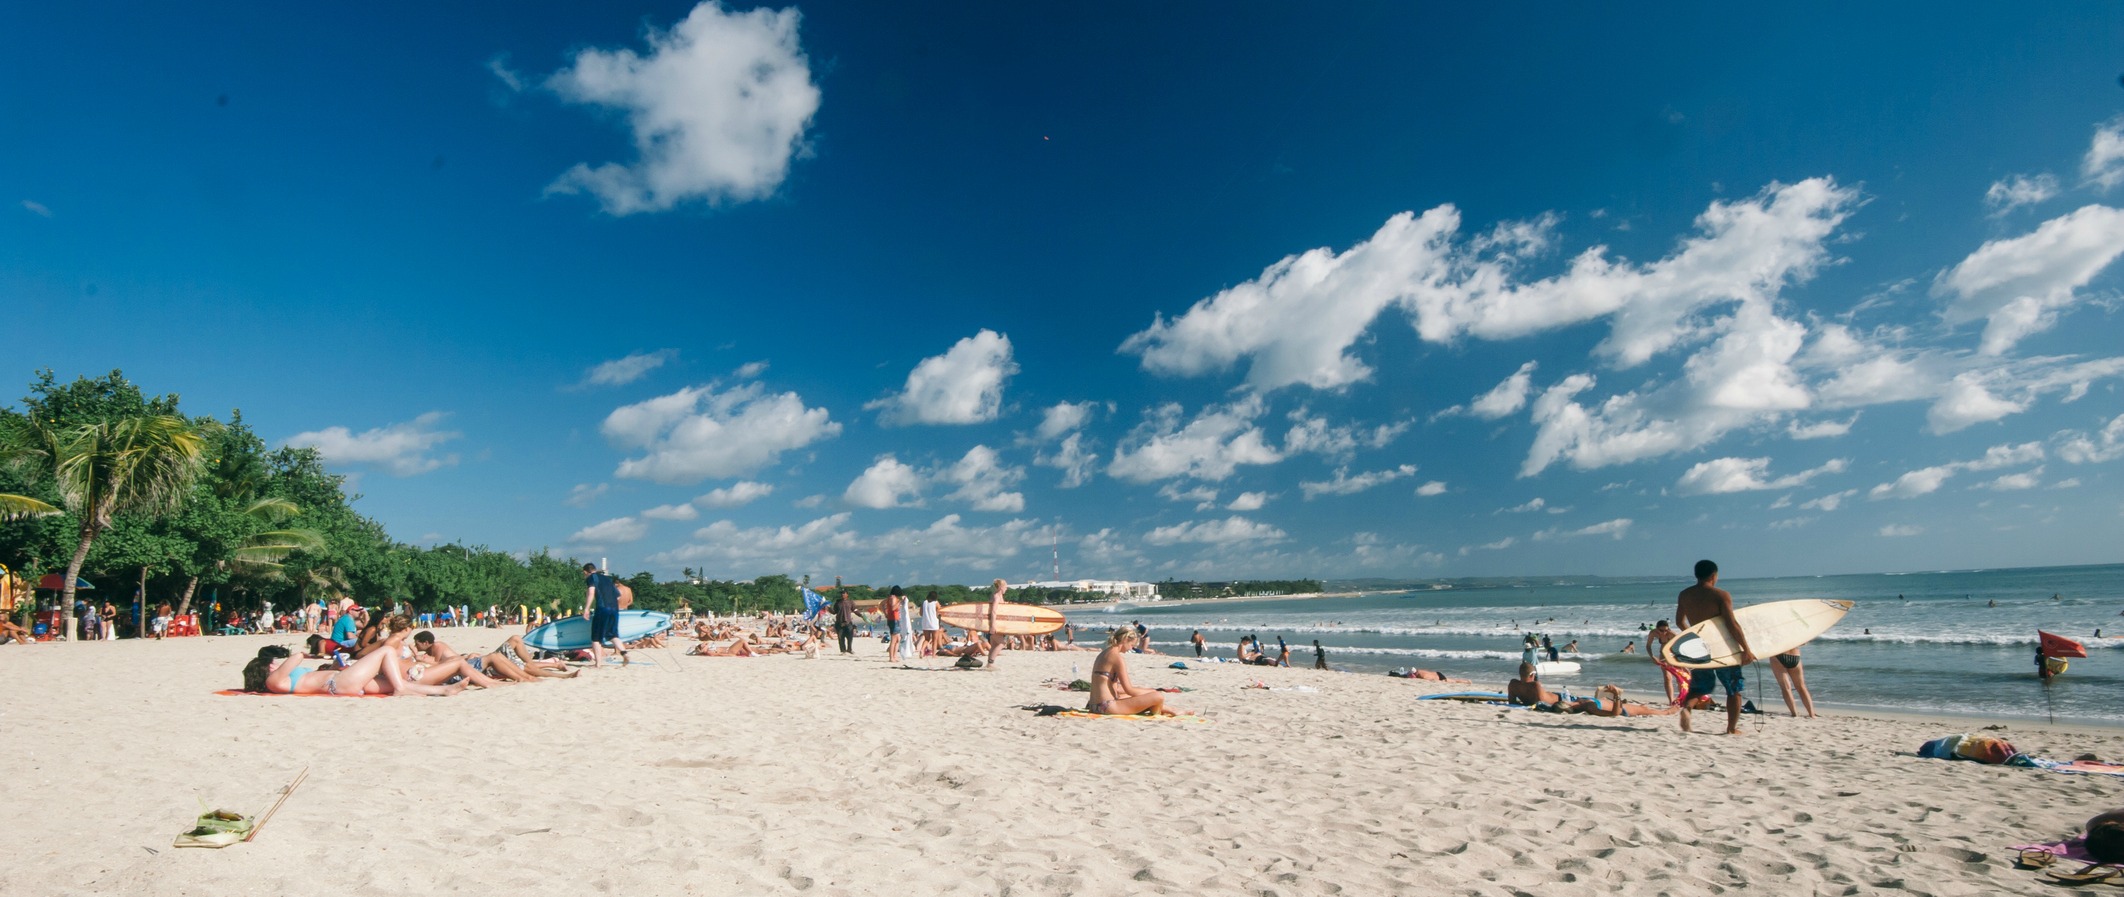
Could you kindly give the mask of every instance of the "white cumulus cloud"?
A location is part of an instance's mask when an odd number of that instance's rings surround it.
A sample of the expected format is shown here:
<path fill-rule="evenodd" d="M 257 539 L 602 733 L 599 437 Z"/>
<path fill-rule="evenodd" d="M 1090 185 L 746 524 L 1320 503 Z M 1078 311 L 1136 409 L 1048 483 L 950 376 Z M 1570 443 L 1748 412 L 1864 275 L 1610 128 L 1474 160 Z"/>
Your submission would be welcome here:
<path fill-rule="evenodd" d="M 1008 337 L 985 328 L 973 336 L 962 339 L 943 355 L 923 359 L 910 373 L 901 392 L 865 405 L 866 410 L 881 410 L 881 420 L 889 424 L 969 424 L 994 420 L 999 413 L 1005 381 L 1018 371 Z"/>
<path fill-rule="evenodd" d="M 2071 464 L 2101 463 L 2124 457 L 2124 414 L 2109 421 L 2099 432 L 2061 431 L 2053 437 L 2057 444 L 2057 456 Z"/>
<path fill-rule="evenodd" d="M 569 66 L 547 78 L 545 85 L 567 100 L 620 111 L 630 128 L 638 158 L 630 164 L 576 165 L 548 187 L 548 192 L 595 194 L 606 212 L 616 215 L 667 210 L 685 201 L 745 201 L 770 195 L 785 179 L 792 159 L 803 150 L 803 137 L 821 101 L 798 38 L 799 13 L 794 9 L 729 12 L 712 0 L 699 4 L 671 30 L 648 29 L 646 56 L 629 49 L 583 49 Z"/>
<path fill-rule="evenodd" d="M 1184 420 L 1181 406 L 1172 402 L 1147 411 L 1144 421 L 1121 441 L 1107 470 L 1110 476 L 1135 482 L 1149 482 L 1183 476 L 1218 482 L 1232 475 L 1239 466 L 1273 464 L 1283 459 L 1282 453 L 1267 444 L 1263 431 L 1254 423 L 1264 409 L 1260 397 L 1250 395 L 1223 406 L 1208 406 L 1192 420 Z"/>
<path fill-rule="evenodd" d="M 2084 299 L 2079 290 L 2124 252 L 2124 211 L 2092 204 L 2045 222 L 2027 235 L 1987 242 L 1937 279 L 1931 294 L 1947 302 L 1942 317 L 1951 325 L 1986 320 L 1979 351 L 1989 355 L 2001 355 L 2022 339 L 2053 327 L 2061 312 Z"/>
<path fill-rule="evenodd" d="M 1913 537 L 1923 534 L 1924 530 L 1921 526 L 1898 524 L 1889 524 L 1880 528 L 1878 534 L 1883 537 Z"/>
<path fill-rule="evenodd" d="M 1243 492 L 1238 495 L 1226 506 L 1227 510 L 1242 512 L 1256 511 L 1264 507 L 1270 497 L 1267 492 Z"/>
<path fill-rule="evenodd" d="M 781 454 L 837 435 L 841 429 L 824 408 L 808 408 L 795 392 L 769 394 L 756 382 L 719 392 L 711 385 L 685 388 L 674 393 L 615 409 L 600 426 L 607 439 L 623 448 L 643 450 L 643 456 L 622 461 L 615 475 L 664 483 L 690 483 L 709 478 L 746 475 L 776 461 Z"/>
<path fill-rule="evenodd" d="M 1677 482 L 1677 490 L 1684 495 L 1722 494 L 1747 491 L 1795 488 L 1821 475 L 1843 472 L 1850 463 L 1845 459 L 1834 459 L 1816 468 L 1780 477 L 1770 477 L 1767 472 L 1772 459 L 1727 457 L 1699 463 L 1691 467 Z"/>
<path fill-rule="evenodd" d="M 460 438 L 460 433 L 440 429 L 440 425 L 448 416 L 442 412 L 428 412 L 409 421 L 390 424 L 356 433 L 346 426 L 332 426 L 321 430 L 298 433 L 284 441 L 286 446 L 315 448 L 325 461 L 335 464 L 358 464 L 372 466 L 396 476 L 412 476 L 457 463 L 458 455 L 431 455 L 431 450 L 447 442 Z"/>
<path fill-rule="evenodd" d="M 848 486 L 843 495 L 843 501 L 855 506 L 876 509 L 919 505 L 924 478 L 920 471 L 889 454 L 878 458 Z"/>
<path fill-rule="evenodd" d="M 2004 444 L 1990 447 L 1981 458 L 1933 466 L 1904 473 L 1894 481 L 1873 487 L 1868 494 L 1872 500 L 1913 498 L 1936 491 L 1950 478 L 1963 471 L 1982 471 L 2035 463 L 2045 459 L 2045 450 L 2040 442 Z"/>
<path fill-rule="evenodd" d="M 1624 538 L 1633 524 L 1633 520 L 1626 518 L 1618 518 L 1576 529 L 1566 530 L 1559 528 L 1554 528 L 1535 533 L 1532 538 L 1537 541 L 1546 541 L 1568 539 L 1592 536 L 1608 536 L 1618 540 Z"/>
<path fill-rule="evenodd" d="M 1362 472 L 1351 476 L 1347 467 L 1336 468 L 1332 480 L 1318 482 L 1310 481 L 1300 482 L 1306 501 L 1322 495 L 1347 495 L 1359 493 L 1387 483 L 1414 475 L 1417 469 L 1414 464 L 1404 464 L 1392 469 Z"/>
<path fill-rule="evenodd" d="M 656 351 L 633 353 L 621 358 L 606 361 L 594 366 L 587 371 L 583 380 L 584 386 L 614 386 L 628 384 L 640 379 L 677 356 L 677 350 L 665 349 Z"/>
<path fill-rule="evenodd" d="M 1796 420 L 1787 425 L 1787 435 L 1794 440 L 1806 440 L 1841 437 L 1848 434 L 1859 418 L 1859 413 L 1854 413 L 1850 419 L 1842 421 L 1824 420 L 1811 423 L 1806 423 Z"/>
<path fill-rule="evenodd" d="M 1198 544 L 1220 545 L 1240 543 L 1261 543 L 1282 541 L 1288 534 L 1274 526 L 1235 515 L 1222 520 L 1191 522 L 1156 528 L 1145 535 L 1144 540 L 1151 545 Z"/>
<path fill-rule="evenodd" d="M 601 483 L 594 486 L 587 484 L 578 484 L 573 487 L 568 498 L 563 501 L 568 505 L 584 509 L 610 490 L 610 484 Z"/>
<path fill-rule="evenodd" d="M 1824 495 L 1801 504 L 1800 508 L 1832 512 L 1836 510 L 1845 502 L 1856 494 L 1858 490 L 1852 489 Z"/>
<path fill-rule="evenodd" d="M 1442 494 L 1448 490 L 1447 484 L 1442 481 L 1428 481 L 1416 489 L 1416 495 L 1424 497 L 1436 496 Z"/>
<path fill-rule="evenodd" d="M 958 487 L 946 497 L 966 503 L 977 510 L 1017 513 L 1024 509 L 1023 493 L 1009 490 L 1024 478 L 1023 468 L 1003 463 L 995 450 L 983 445 L 976 445 L 957 462 L 936 474 L 940 481 Z"/>
<path fill-rule="evenodd" d="M 692 501 L 696 506 L 706 508 L 724 508 L 741 506 L 772 494 L 774 487 L 769 484 L 753 481 L 743 480 L 726 487 L 719 487 L 697 497 Z"/>
<path fill-rule="evenodd" d="M 640 516 L 646 519 L 680 521 L 690 521 L 698 518 L 698 511 L 691 503 L 685 504 L 670 504 L 653 507 L 642 511 Z"/>
<path fill-rule="evenodd" d="M 1185 313 L 1168 321 L 1160 314 L 1149 328 L 1127 338 L 1120 351 L 1141 355 L 1143 368 L 1159 373 L 1191 376 L 1228 369 L 1242 358 L 1250 359 L 1246 382 L 1264 391 L 1294 384 L 1333 390 L 1370 378 L 1371 368 L 1347 352 L 1383 309 L 1407 296 L 1416 285 L 1445 275 L 1459 216 L 1451 206 L 1441 206 L 1418 217 L 1407 211 L 1391 217 L 1372 237 L 1340 254 L 1322 247 L 1282 259 L 1262 271 L 1261 276 L 1199 301 Z"/>
<path fill-rule="evenodd" d="M 637 541 L 648 534 L 648 524 L 633 517 L 629 516 L 612 519 L 583 528 L 570 536 L 569 541 L 576 544 L 595 545 L 626 543 Z"/>
<path fill-rule="evenodd" d="M 1531 388 L 1531 375 L 1538 366 L 1536 361 L 1529 361 L 1520 366 L 1515 372 L 1483 395 L 1472 400 L 1468 407 L 1468 413 L 1483 419 L 1495 420 L 1517 412 L 1526 406 Z"/>
<path fill-rule="evenodd" d="M 749 578 L 763 571 L 791 572 L 808 569 L 830 569 L 861 544 L 860 536 L 843 528 L 851 515 L 843 512 L 794 526 L 742 527 L 729 520 L 717 521 L 696 531 L 686 544 L 648 556 L 648 563 L 666 566 L 687 565 L 717 570 L 729 578 Z"/>
<path fill-rule="evenodd" d="M 2045 173 L 2032 176 L 2018 174 L 1993 183 L 1987 190 L 1984 198 L 1986 205 L 1990 207 L 1994 216 L 2000 216 L 2020 207 L 2042 203 L 2056 196 L 2060 190 L 2056 176 Z"/>

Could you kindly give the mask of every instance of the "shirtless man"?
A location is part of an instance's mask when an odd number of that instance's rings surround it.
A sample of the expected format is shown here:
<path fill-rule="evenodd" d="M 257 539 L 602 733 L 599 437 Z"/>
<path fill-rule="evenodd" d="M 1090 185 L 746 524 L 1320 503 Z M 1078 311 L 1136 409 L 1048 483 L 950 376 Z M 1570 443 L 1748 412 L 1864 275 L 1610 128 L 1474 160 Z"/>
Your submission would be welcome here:
<path fill-rule="evenodd" d="M 1519 678 L 1509 681 L 1506 685 L 1505 692 L 1510 703 L 1532 706 L 1542 704 L 1556 704 L 1572 700 L 1571 696 L 1566 693 L 1550 692 L 1541 685 L 1538 678 L 1538 671 L 1533 663 L 1522 662 L 1519 667 Z"/>
<path fill-rule="evenodd" d="M 1675 622 L 1682 631 L 1698 623 L 1722 617 L 1743 651 L 1740 663 L 1736 666 L 1693 670 L 1687 695 L 1691 698 L 1706 695 L 1716 686 L 1722 686 L 1726 693 L 1728 725 L 1725 734 L 1738 736 L 1742 702 L 1740 696 L 1744 686 L 1743 667 L 1757 658 L 1735 616 L 1731 594 L 1717 587 L 1718 566 L 1710 560 L 1701 560 L 1693 567 L 1697 583 L 1678 594 Z M 1685 701 L 1679 716 L 1681 731 L 1691 732 L 1691 715 Z"/>

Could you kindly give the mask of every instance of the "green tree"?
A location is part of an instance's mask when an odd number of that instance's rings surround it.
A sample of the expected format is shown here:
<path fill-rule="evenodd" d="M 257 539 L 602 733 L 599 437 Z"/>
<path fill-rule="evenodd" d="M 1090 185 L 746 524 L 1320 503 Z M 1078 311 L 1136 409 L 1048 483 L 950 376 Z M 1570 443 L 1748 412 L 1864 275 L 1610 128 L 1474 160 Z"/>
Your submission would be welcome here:
<path fill-rule="evenodd" d="M 192 423 L 175 414 L 154 414 L 59 429 L 33 425 L 39 445 L 35 451 L 48 458 L 67 508 L 78 518 L 78 543 L 66 570 L 62 600 L 70 639 L 77 631 L 78 620 L 74 606 L 79 574 L 97 537 L 114 525 L 114 515 L 122 511 L 153 515 L 168 513 L 181 504 L 204 459 L 205 441 Z"/>

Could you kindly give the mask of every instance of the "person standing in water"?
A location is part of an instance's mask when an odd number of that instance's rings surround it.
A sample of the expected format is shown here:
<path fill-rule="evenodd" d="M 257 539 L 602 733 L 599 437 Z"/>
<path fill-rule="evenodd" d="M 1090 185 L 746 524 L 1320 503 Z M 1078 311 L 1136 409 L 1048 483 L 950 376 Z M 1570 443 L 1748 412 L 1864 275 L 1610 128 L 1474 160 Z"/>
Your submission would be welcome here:
<path fill-rule="evenodd" d="M 1198 659 L 1204 657 L 1206 649 L 1206 641 L 1199 630 L 1192 631 L 1189 641 L 1193 647 L 1195 654 Z"/>
<path fill-rule="evenodd" d="M 1315 639 L 1312 643 L 1315 653 L 1315 663 L 1314 668 L 1320 670 L 1325 670 L 1329 669 L 1324 649 L 1319 640 Z"/>
<path fill-rule="evenodd" d="M 1678 594 L 1675 624 L 1683 630 L 1706 620 L 1723 619 L 1741 649 L 1740 663 L 1733 666 L 1693 670 L 1679 719 L 1682 732 L 1692 732 L 1688 701 L 1698 696 L 1706 695 L 1715 687 L 1723 686 L 1726 697 L 1728 724 L 1725 735 L 1738 735 L 1744 682 L 1743 667 L 1756 659 L 1745 632 L 1735 617 L 1731 594 L 1717 587 L 1718 567 L 1712 560 L 1701 560 L 1693 567 L 1697 583 Z"/>

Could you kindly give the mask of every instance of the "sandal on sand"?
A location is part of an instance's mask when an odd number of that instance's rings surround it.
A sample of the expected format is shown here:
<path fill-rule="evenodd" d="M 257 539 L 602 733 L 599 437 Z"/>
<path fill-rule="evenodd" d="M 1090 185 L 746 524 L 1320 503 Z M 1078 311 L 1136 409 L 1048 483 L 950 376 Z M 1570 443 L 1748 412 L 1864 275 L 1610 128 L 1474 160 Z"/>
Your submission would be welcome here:
<path fill-rule="evenodd" d="M 2057 855 L 2046 850 L 2034 849 L 2026 849 L 2019 852 L 2016 859 L 2017 868 L 2034 870 L 2048 868 L 2056 862 Z"/>
<path fill-rule="evenodd" d="M 2051 871 L 2043 873 L 2042 878 L 2056 883 L 2068 885 L 2076 885 L 2107 884 L 2124 886 L 2124 868 L 2102 863 L 2092 863 L 2076 872 L 2065 872 Z"/>

